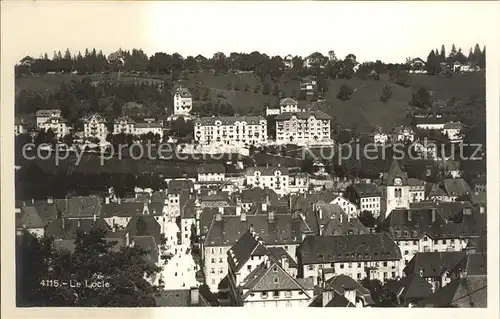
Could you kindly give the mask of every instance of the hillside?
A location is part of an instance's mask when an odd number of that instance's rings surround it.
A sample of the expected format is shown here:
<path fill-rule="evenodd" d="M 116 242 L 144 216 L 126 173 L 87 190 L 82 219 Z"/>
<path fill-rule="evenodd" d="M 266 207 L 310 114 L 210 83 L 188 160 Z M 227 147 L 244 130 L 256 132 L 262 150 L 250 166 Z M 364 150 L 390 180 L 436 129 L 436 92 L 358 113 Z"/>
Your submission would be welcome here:
<path fill-rule="evenodd" d="M 357 77 L 347 80 L 336 79 L 329 81 L 329 87 L 324 100 L 318 108 L 333 117 L 337 125 L 346 128 L 356 127 L 362 132 L 368 132 L 379 126 L 387 130 L 396 125 L 407 123 L 405 118 L 406 112 L 412 108 L 409 104 L 413 90 L 419 87 L 425 87 L 431 91 L 433 98 L 447 100 L 454 96 L 458 100 L 468 101 L 473 94 L 482 99 L 485 95 L 485 77 L 483 71 L 469 74 L 455 75 L 451 78 L 440 76 L 410 75 L 411 87 L 406 88 L 390 83 L 386 74 L 378 81 L 370 79 L 364 80 Z M 265 104 L 274 105 L 278 102 L 278 97 L 271 94 L 267 95 L 262 95 L 262 84 L 257 76 L 251 73 L 245 73 L 217 75 L 203 72 L 196 74 L 190 74 L 189 79 L 181 81 L 183 85 L 194 91 L 198 90 L 199 99 L 203 99 L 204 91 L 209 88 L 211 102 L 230 103 L 237 114 L 244 115 L 250 112 L 256 114 L 263 114 Z M 51 92 L 57 89 L 62 82 L 68 82 L 74 80 L 80 80 L 83 76 L 57 74 L 23 77 L 16 80 L 16 91 L 23 89 L 41 92 Z M 293 80 L 282 78 L 279 83 L 280 90 L 287 96 L 295 96 L 300 89 L 300 83 L 298 79 Z M 342 84 L 346 84 L 355 90 L 350 100 L 346 101 L 337 100 L 336 96 Z M 136 77 L 121 75 L 121 81 L 138 81 L 161 82 L 167 77 Z M 392 98 L 386 103 L 381 102 L 380 97 L 382 90 L 388 84 L 392 89 Z M 91 80 L 116 79 L 116 74 L 105 75 L 97 74 L 91 76 Z M 300 100 L 301 107 L 310 107 L 309 103 Z M 261 89 L 258 94 L 254 90 L 258 85 Z M 199 100 L 194 104 L 207 102 Z M 243 90 L 248 86 L 248 91 Z M 233 89 L 239 86 L 239 90 Z"/>

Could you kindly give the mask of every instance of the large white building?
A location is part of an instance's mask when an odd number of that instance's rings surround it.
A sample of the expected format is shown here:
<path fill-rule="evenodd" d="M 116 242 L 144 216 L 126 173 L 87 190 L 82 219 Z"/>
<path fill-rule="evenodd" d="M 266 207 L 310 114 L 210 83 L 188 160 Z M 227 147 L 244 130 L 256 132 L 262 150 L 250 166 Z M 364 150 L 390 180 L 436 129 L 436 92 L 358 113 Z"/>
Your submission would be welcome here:
<path fill-rule="evenodd" d="M 106 122 L 105 118 L 98 114 L 94 114 L 84 118 L 84 138 L 98 138 L 101 142 L 106 140 L 106 138 L 108 131 L 106 126 Z"/>
<path fill-rule="evenodd" d="M 42 129 L 44 128 L 44 124 L 51 118 L 56 117 L 61 117 L 61 111 L 57 109 L 48 109 L 46 110 L 38 110 L 36 113 L 36 124 L 37 128 Z"/>
<path fill-rule="evenodd" d="M 162 139 L 163 135 L 163 124 L 159 121 L 149 118 L 144 119 L 143 122 L 138 122 L 127 116 L 123 116 L 118 118 L 114 120 L 114 127 L 113 134 L 130 134 L 139 136 L 151 133 L 156 135 L 157 133 Z"/>
<path fill-rule="evenodd" d="M 294 144 L 303 145 L 326 144 L 332 144 L 331 133 L 331 117 L 323 112 L 319 111 L 307 111 L 305 112 L 296 112 L 298 113 L 288 112 L 282 113 L 276 117 L 276 142 L 279 144 Z"/>
<path fill-rule="evenodd" d="M 289 185 L 289 173 L 288 168 L 284 167 L 250 167 L 246 170 L 245 177 L 246 185 L 249 187 L 253 187 L 268 188 L 272 190 L 277 194 L 281 196 L 288 194 L 290 192 Z"/>
<path fill-rule="evenodd" d="M 245 116 L 243 117 L 204 117 L 195 120 L 194 126 L 195 140 L 204 145 L 252 145 L 257 145 L 267 143 L 267 122 L 265 118 L 256 116 Z"/>
<path fill-rule="evenodd" d="M 189 116 L 192 109 L 192 96 L 188 89 L 180 86 L 174 88 L 173 94 L 174 98 L 174 115 L 177 116 Z"/>
<path fill-rule="evenodd" d="M 298 103 L 297 101 L 291 98 L 285 98 L 281 99 L 279 104 L 279 108 L 267 108 L 266 110 L 266 114 L 267 116 L 274 115 L 278 115 L 282 113 L 289 112 L 299 112 Z"/>
<path fill-rule="evenodd" d="M 59 139 L 69 133 L 70 129 L 68 125 L 68 122 L 63 118 L 59 116 L 60 117 L 52 117 L 47 120 L 42 124 L 41 129 L 43 129 L 46 131 L 51 130 L 55 135 L 57 139 Z"/>

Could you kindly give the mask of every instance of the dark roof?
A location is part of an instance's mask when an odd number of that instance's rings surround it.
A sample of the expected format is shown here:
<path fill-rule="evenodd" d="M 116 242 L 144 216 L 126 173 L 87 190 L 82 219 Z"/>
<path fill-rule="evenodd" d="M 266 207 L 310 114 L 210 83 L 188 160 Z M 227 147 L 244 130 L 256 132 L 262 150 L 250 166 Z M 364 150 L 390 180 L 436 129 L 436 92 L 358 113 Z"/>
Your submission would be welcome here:
<path fill-rule="evenodd" d="M 103 204 L 101 208 L 101 214 L 103 218 L 116 216 L 121 217 L 132 217 L 138 215 L 142 215 L 144 208 L 144 203 L 136 202 L 126 202 L 121 204 L 115 203 Z"/>
<path fill-rule="evenodd" d="M 327 307 L 355 307 L 355 305 L 354 305 L 345 297 L 343 295 L 335 294 L 334 298 L 333 298 L 324 306 Z"/>
<path fill-rule="evenodd" d="M 44 228 L 45 225 L 38 213 L 37 209 L 33 206 L 25 206 L 21 208 L 21 212 L 15 216 L 17 217 L 19 215 L 20 220 L 19 221 L 20 224 L 24 227 L 28 229 L 39 228 Z"/>
<path fill-rule="evenodd" d="M 418 304 L 419 307 L 440 307 L 479 308 L 487 308 L 487 276 L 475 276 L 473 277 L 459 278 L 452 281 Z"/>
<path fill-rule="evenodd" d="M 289 175 L 289 171 L 287 167 L 277 166 L 273 167 L 271 166 L 267 167 L 264 166 L 260 167 L 251 167 L 247 168 L 245 175 L 248 176 L 253 176 L 258 170 L 262 176 L 274 176 L 276 171 L 278 171 L 283 175 Z"/>
<path fill-rule="evenodd" d="M 158 244 L 161 239 L 161 228 L 154 216 L 148 215 L 140 215 L 138 216 L 133 216 L 130 220 L 125 229 L 126 233 L 127 231 L 131 237 L 142 236 L 152 236 Z M 138 233 L 138 228 L 141 219 L 144 224 L 144 233 Z"/>
<path fill-rule="evenodd" d="M 297 262 L 293 259 L 287 251 L 282 247 L 267 247 L 267 253 L 268 255 L 273 257 L 275 260 L 280 261 L 284 258 L 287 259 L 289 267 L 292 268 L 297 268 L 298 266 Z"/>
<path fill-rule="evenodd" d="M 33 205 L 36 209 L 38 213 L 44 224 L 46 226 L 49 222 L 58 218 L 58 212 L 57 206 L 53 203 L 42 202 L 38 202 Z"/>
<path fill-rule="evenodd" d="M 397 281 L 391 282 L 386 287 L 392 292 L 398 296 L 401 296 L 406 301 L 410 301 L 421 300 L 427 297 L 432 294 L 432 285 L 428 281 L 424 279 L 418 274 L 412 273 L 405 277 L 404 277 Z"/>
<path fill-rule="evenodd" d="M 225 168 L 223 164 L 200 164 L 199 166 L 198 164 L 197 170 L 198 174 L 208 174 L 225 173 Z"/>
<path fill-rule="evenodd" d="M 171 180 L 168 185 L 168 189 L 167 194 L 179 194 L 184 190 L 191 190 L 194 186 L 193 182 L 190 180 Z"/>
<path fill-rule="evenodd" d="M 180 213 L 181 218 L 189 218 L 191 219 L 196 217 L 195 204 L 195 199 L 193 198 L 188 198 L 187 200 L 183 201 L 181 208 Z"/>
<path fill-rule="evenodd" d="M 467 255 L 452 271 L 458 273 L 464 272 L 465 276 L 478 276 L 487 275 L 487 258 L 486 254 L 480 253 L 467 254 Z"/>
<path fill-rule="evenodd" d="M 245 232 L 252 227 L 258 236 L 268 245 L 277 244 L 291 244 L 300 242 L 301 238 L 300 231 L 292 221 L 292 215 L 274 215 L 274 220 L 269 220 L 267 215 L 262 214 L 258 215 L 246 215 L 246 220 L 242 220 L 242 216 L 231 216 L 221 215 L 221 221 L 217 221 L 215 215 L 212 221 L 205 239 L 205 246 L 232 246 L 241 236 Z"/>
<path fill-rule="evenodd" d="M 353 187 L 356 192 L 361 198 L 366 197 L 373 197 L 380 196 L 381 192 L 378 186 L 378 185 L 371 183 L 357 183 L 359 184 L 354 184 Z"/>
<path fill-rule="evenodd" d="M 240 193 L 236 195 L 240 199 L 242 203 L 261 203 L 265 202 L 267 197 L 268 197 L 271 205 L 275 205 L 280 202 L 278 196 L 274 190 L 267 188 L 254 187 L 249 189 L 243 189 Z"/>
<path fill-rule="evenodd" d="M 307 236 L 299 247 L 303 265 L 304 264 L 363 261 L 382 260 L 399 260 L 402 256 L 399 248 L 393 240 L 385 233 L 374 233 L 372 234 L 349 235 L 335 236 Z"/>
<path fill-rule="evenodd" d="M 370 291 L 366 288 L 362 286 L 359 282 L 355 280 L 351 277 L 346 275 L 341 274 L 333 277 L 329 279 L 325 282 L 325 290 L 334 290 L 339 294 L 343 295 L 345 290 L 355 290 L 361 295 L 370 295 Z"/>
<path fill-rule="evenodd" d="M 262 121 L 266 121 L 265 117 L 259 116 L 237 116 L 233 117 L 203 117 L 195 120 L 195 125 L 209 125 L 214 126 L 216 121 L 220 121 L 222 125 L 235 125 L 236 122 L 244 122 L 248 125 L 260 125 Z"/>
<path fill-rule="evenodd" d="M 311 194 L 305 194 L 292 197 L 292 209 L 302 211 L 307 209 L 315 203 L 323 202 L 326 203 L 330 203 L 337 196 L 331 192 L 325 192 L 319 192 Z"/>
<path fill-rule="evenodd" d="M 159 295 L 155 296 L 156 306 L 161 307 L 191 307 L 191 294 L 190 289 L 179 289 L 177 290 L 162 290 Z"/>
<path fill-rule="evenodd" d="M 303 112 L 284 112 L 279 115 L 275 117 L 275 120 L 289 120 L 294 116 L 298 118 L 299 119 L 306 120 L 312 117 L 316 118 L 318 120 L 331 120 L 331 117 L 327 114 L 321 111 L 305 111 Z"/>
<path fill-rule="evenodd" d="M 154 203 L 164 203 L 168 198 L 166 192 L 162 191 L 155 191 L 151 196 L 151 202 Z"/>
<path fill-rule="evenodd" d="M 284 98 L 280 100 L 280 105 L 298 105 L 298 102 L 295 100 L 291 98 L 287 97 L 288 98 Z"/>
<path fill-rule="evenodd" d="M 73 219 L 57 219 L 52 221 L 46 226 L 45 233 L 50 236 L 52 236 L 57 239 L 69 239 L 74 240 L 76 237 L 77 231 L 87 233 L 94 229 L 109 230 L 109 226 L 101 217 L 95 220 L 89 219 L 83 219 L 79 220 Z"/>
<path fill-rule="evenodd" d="M 100 216 L 101 205 L 101 201 L 99 197 L 95 196 L 80 196 L 76 197 L 72 197 L 67 199 L 59 199 L 53 200 L 59 211 L 64 212 L 64 216 L 71 218 L 89 218 L 94 216 Z"/>
<path fill-rule="evenodd" d="M 404 184 L 405 186 L 408 182 L 408 178 L 407 173 L 402 170 L 399 164 L 399 160 L 394 159 L 391 163 L 388 173 L 384 174 L 382 183 L 385 185 L 392 185 L 394 181 L 395 178 L 401 178 L 403 186 Z"/>
<path fill-rule="evenodd" d="M 235 273 L 239 271 L 246 261 L 250 258 L 252 254 L 255 254 L 256 249 L 260 246 L 263 256 L 265 253 L 265 248 L 258 242 L 250 231 L 246 231 L 227 252 L 229 265 L 233 268 Z"/>
<path fill-rule="evenodd" d="M 447 271 L 451 272 L 465 257 L 465 251 L 451 251 L 447 252 L 418 252 L 410 261 L 403 271 L 407 275 L 415 273 L 420 275 L 424 278 L 433 277 L 440 277 Z"/>
<path fill-rule="evenodd" d="M 463 195 L 471 194 L 472 192 L 471 188 L 465 180 L 461 178 L 453 178 L 449 179 L 445 179 L 443 183 L 444 184 L 444 188 L 448 196 L 454 196 L 459 197 Z"/>
<path fill-rule="evenodd" d="M 174 95 L 175 94 L 179 93 L 182 98 L 191 98 L 192 96 L 188 89 L 184 87 L 179 86 L 175 86 L 172 91 L 173 91 Z"/>

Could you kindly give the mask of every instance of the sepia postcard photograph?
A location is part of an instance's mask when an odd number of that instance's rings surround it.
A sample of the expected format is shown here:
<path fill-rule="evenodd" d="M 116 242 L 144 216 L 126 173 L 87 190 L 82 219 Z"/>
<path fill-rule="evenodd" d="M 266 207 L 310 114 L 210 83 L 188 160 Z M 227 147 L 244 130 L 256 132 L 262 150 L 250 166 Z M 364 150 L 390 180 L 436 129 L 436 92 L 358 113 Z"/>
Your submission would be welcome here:
<path fill-rule="evenodd" d="M 129 317 L 136 308 L 150 308 L 143 318 L 158 316 L 163 307 L 246 307 L 255 311 L 284 309 L 301 316 L 298 308 L 367 308 L 383 316 L 380 308 L 477 308 L 477 315 L 493 318 L 498 317 L 498 104 L 498 4 L 483 2 L 192 2 L 6 1 L 2 3 L 2 167 L 2 302 L 11 309 L 3 314 L 7 319 L 25 311 L 25 317 L 54 317 L 58 307 L 67 318 L 75 308 L 116 308 L 94 317 Z M 445 313 L 434 310 L 428 314 L 447 317 L 465 316 L 450 309 Z M 353 309 L 316 313 L 320 316 L 350 313 Z"/>

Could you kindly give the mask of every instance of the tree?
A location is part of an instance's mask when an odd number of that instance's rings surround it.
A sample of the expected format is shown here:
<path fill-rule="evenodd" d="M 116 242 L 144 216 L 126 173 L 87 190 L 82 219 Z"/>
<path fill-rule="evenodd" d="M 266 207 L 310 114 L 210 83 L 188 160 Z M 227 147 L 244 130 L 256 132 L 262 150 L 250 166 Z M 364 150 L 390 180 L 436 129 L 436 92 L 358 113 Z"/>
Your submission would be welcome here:
<path fill-rule="evenodd" d="M 250 87 L 249 84 L 246 84 L 244 88 L 244 92 L 249 92 L 250 91 Z"/>
<path fill-rule="evenodd" d="M 439 62 L 441 63 L 446 61 L 446 53 L 444 43 L 441 47 L 441 49 L 439 57 Z"/>
<path fill-rule="evenodd" d="M 278 83 L 276 83 L 273 89 L 272 95 L 274 96 L 278 96 L 280 92 L 279 86 Z"/>
<path fill-rule="evenodd" d="M 110 248 L 116 243 L 109 243 L 104 239 L 106 231 L 95 229 L 87 233 L 77 232 L 74 252 L 53 250 L 53 239 L 46 237 L 37 239 L 26 233 L 17 238 L 16 253 L 16 261 L 19 266 L 17 276 L 17 294 L 18 306 L 65 306 L 96 307 L 135 307 L 156 306 L 155 295 L 159 292 L 159 288 L 150 284 L 145 278 L 152 278 L 159 273 L 160 268 L 146 261 L 146 251 L 137 247 L 125 247 L 116 252 Z M 102 281 L 109 284 L 109 287 L 101 289 L 88 289 L 84 284 L 86 280 L 90 282 Z M 82 283 L 81 287 L 72 287 L 60 283 L 70 281 Z M 56 288 L 55 281 L 60 284 Z"/>
<path fill-rule="evenodd" d="M 431 97 L 429 92 L 425 87 L 421 87 L 417 89 L 419 90 L 414 91 L 412 95 L 412 99 L 411 100 L 410 105 L 415 106 L 421 108 L 430 108 L 432 104 L 431 103 Z"/>
<path fill-rule="evenodd" d="M 434 51 L 431 51 L 428 56 L 426 65 L 427 71 L 429 74 L 434 75 L 438 74 L 440 71 L 440 57 L 435 55 Z"/>
<path fill-rule="evenodd" d="M 74 141 L 74 138 L 72 133 L 70 133 L 66 134 L 63 138 L 63 143 L 64 143 L 69 146 L 72 146 Z"/>
<path fill-rule="evenodd" d="M 307 153 L 305 157 L 302 161 L 301 166 L 301 171 L 305 173 L 313 173 L 314 165 L 314 159 L 308 154 Z"/>
<path fill-rule="evenodd" d="M 208 88 L 206 88 L 204 92 L 203 99 L 203 101 L 210 101 L 210 89 Z"/>
<path fill-rule="evenodd" d="M 353 92 L 353 89 L 349 86 L 345 84 L 342 84 L 337 95 L 337 98 L 341 100 L 346 101 L 350 99 Z"/>
<path fill-rule="evenodd" d="M 389 280 L 384 284 L 380 281 L 376 279 L 371 280 L 367 277 L 361 281 L 362 286 L 366 288 L 370 291 L 372 299 L 375 303 L 376 307 L 398 307 L 397 296 L 387 288 L 388 284 L 389 283 L 395 280 Z"/>
<path fill-rule="evenodd" d="M 385 103 L 388 102 L 392 95 L 392 90 L 390 86 L 387 85 L 383 88 L 382 93 L 380 97 L 380 100 Z"/>
<path fill-rule="evenodd" d="M 361 223 L 365 226 L 369 228 L 372 228 L 376 226 L 376 218 L 374 217 L 372 212 L 365 210 L 363 210 L 360 214 L 358 218 Z"/>

